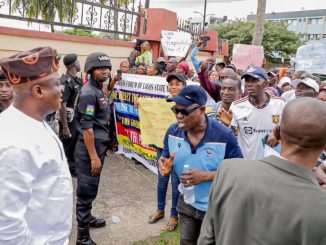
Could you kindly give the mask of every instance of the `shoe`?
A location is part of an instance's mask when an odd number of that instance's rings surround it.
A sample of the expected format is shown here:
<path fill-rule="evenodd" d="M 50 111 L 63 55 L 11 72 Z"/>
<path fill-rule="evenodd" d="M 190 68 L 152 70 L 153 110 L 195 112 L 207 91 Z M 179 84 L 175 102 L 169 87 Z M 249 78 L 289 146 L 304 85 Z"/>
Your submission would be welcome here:
<path fill-rule="evenodd" d="M 96 228 L 98 228 L 106 226 L 106 221 L 103 219 L 97 219 L 96 217 L 92 216 L 92 220 L 89 223 L 89 227 Z"/>
<path fill-rule="evenodd" d="M 178 226 L 178 217 L 172 216 L 171 216 L 169 221 L 167 225 L 163 230 L 164 231 L 172 231 L 176 230 L 176 229 Z"/>
<path fill-rule="evenodd" d="M 163 210 L 163 212 L 157 211 L 155 211 L 150 217 L 149 215 L 148 222 L 149 224 L 153 224 L 160 220 L 160 219 L 164 218 L 164 214 L 165 214 Z"/>
<path fill-rule="evenodd" d="M 89 231 L 89 227 L 88 226 L 86 227 L 78 227 L 78 231 L 76 245 L 96 245 L 96 243 L 91 239 Z"/>

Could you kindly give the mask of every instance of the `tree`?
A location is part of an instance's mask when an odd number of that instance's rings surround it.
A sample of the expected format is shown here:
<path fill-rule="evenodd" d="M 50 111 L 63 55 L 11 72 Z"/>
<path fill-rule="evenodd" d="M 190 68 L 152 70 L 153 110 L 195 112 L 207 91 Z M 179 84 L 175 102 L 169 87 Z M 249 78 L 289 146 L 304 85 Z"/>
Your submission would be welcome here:
<path fill-rule="evenodd" d="M 37 19 L 40 15 L 43 20 L 53 22 L 57 14 L 60 22 L 69 21 L 74 14 L 64 10 L 63 8 L 68 9 L 72 9 L 73 4 L 73 0 L 14 0 L 12 3 L 12 9 L 14 12 L 19 11 L 20 7 L 24 6 L 26 16 L 29 18 L 33 18 Z M 55 32 L 54 27 L 51 23 L 51 32 Z"/>
<path fill-rule="evenodd" d="M 24 6 L 25 13 L 26 17 L 31 18 L 38 19 L 40 16 L 42 20 L 54 22 L 57 15 L 61 23 L 66 21 L 69 22 L 76 13 L 76 2 L 73 0 L 12 0 L 12 11 L 15 12 L 20 11 L 21 6 Z M 114 0 L 114 7 L 118 8 L 121 6 L 129 4 L 132 0 Z M 115 30 L 118 30 L 118 12 L 114 11 Z M 98 0 L 100 4 L 107 4 L 110 0 Z M 51 28 L 51 32 L 55 32 L 53 24 L 50 24 Z M 66 10 L 74 10 L 73 12 Z"/>
<path fill-rule="evenodd" d="M 299 46 L 302 45 L 301 37 L 293 32 L 287 30 L 284 22 L 274 23 L 266 22 L 264 26 L 265 31 L 263 36 L 262 45 L 264 46 L 265 58 L 270 62 L 275 59 L 275 54 L 278 54 L 283 57 L 287 59 L 294 54 Z M 227 39 L 228 41 L 230 50 L 232 50 L 235 43 L 242 44 L 251 44 L 252 40 L 255 23 L 251 21 L 244 21 L 238 20 L 231 23 L 225 23 L 216 25 L 211 27 L 211 29 L 218 32 L 219 39 Z"/>
<path fill-rule="evenodd" d="M 258 0 L 257 10 L 255 26 L 252 42 L 253 45 L 261 45 L 263 37 L 264 31 L 265 16 L 266 4 L 266 0 Z"/>

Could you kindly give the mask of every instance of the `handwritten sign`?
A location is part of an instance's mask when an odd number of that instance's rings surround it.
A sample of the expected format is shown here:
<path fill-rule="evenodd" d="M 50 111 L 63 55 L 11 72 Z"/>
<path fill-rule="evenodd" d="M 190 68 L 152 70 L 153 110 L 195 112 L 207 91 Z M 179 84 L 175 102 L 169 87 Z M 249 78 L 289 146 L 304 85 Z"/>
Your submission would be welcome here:
<path fill-rule="evenodd" d="M 231 63 L 235 65 L 237 69 L 246 70 L 250 65 L 262 67 L 264 56 L 264 51 L 263 46 L 250 45 L 238 44 L 234 44 L 233 49 L 232 61 Z"/>
<path fill-rule="evenodd" d="M 142 143 L 149 145 L 154 145 L 160 148 L 163 148 L 163 143 L 164 137 L 170 125 L 176 122 L 175 116 L 171 110 L 173 103 L 168 103 L 165 99 L 159 98 L 139 98 L 139 107 L 140 127 L 142 139 Z"/>
<path fill-rule="evenodd" d="M 162 30 L 162 35 L 161 42 L 163 49 L 164 53 L 166 56 L 185 57 L 188 51 L 190 46 L 192 43 L 191 35 L 189 33 L 179 32 L 168 31 Z"/>
<path fill-rule="evenodd" d="M 294 66 L 296 71 L 301 70 L 312 73 L 326 74 L 326 40 L 322 40 L 324 41 L 315 41 L 299 47 L 296 54 Z"/>

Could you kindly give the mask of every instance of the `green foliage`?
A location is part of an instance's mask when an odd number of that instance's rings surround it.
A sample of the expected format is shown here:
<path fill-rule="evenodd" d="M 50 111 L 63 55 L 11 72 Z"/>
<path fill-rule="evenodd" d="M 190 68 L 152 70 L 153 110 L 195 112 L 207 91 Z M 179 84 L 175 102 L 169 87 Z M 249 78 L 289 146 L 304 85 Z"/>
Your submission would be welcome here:
<path fill-rule="evenodd" d="M 79 29 L 66 29 L 59 33 L 71 35 L 73 35 L 89 37 L 94 37 L 98 38 L 101 36 L 92 33 L 91 31 Z"/>
<path fill-rule="evenodd" d="M 298 35 L 293 32 L 288 31 L 284 22 L 276 23 L 266 22 L 264 28 L 265 28 L 264 33 L 262 44 L 264 47 L 265 56 L 268 61 L 272 61 L 273 57 L 272 53 L 275 52 L 287 59 L 288 58 L 295 53 L 298 47 L 303 44 L 300 35 Z M 234 22 L 230 23 L 219 24 L 211 27 L 211 29 L 218 32 L 219 39 L 227 39 L 229 42 L 229 48 L 232 53 L 233 48 L 233 44 L 237 43 L 242 44 L 251 44 L 254 28 L 254 22 L 250 21 L 243 21 L 239 20 Z"/>
<path fill-rule="evenodd" d="M 179 227 L 178 229 L 172 232 L 167 231 L 163 231 L 160 235 L 160 236 L 155 237 L 151 237 L 145 240 L 134 242 L 133 245 L 179 245 L 180 243 L 180 234 Z"/>

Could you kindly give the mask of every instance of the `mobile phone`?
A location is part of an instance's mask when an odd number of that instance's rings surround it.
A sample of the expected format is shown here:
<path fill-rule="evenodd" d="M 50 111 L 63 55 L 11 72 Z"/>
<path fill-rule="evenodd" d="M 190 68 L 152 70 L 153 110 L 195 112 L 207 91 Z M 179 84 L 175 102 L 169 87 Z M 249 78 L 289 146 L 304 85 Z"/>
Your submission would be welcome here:
<path fill-rule="evenodd" d="M 117 70 L 117 75 L 121 75 L 122 73 L 122 71 L 121 70 Z"/>

